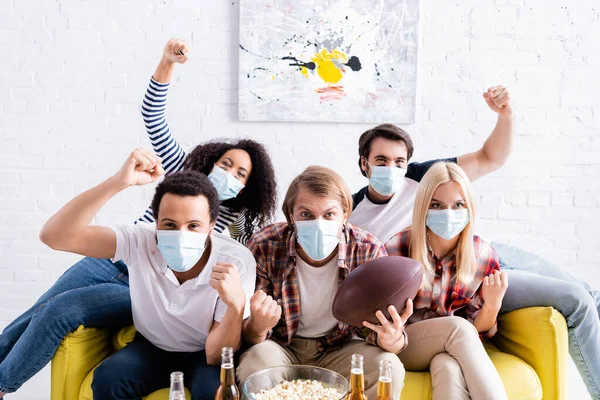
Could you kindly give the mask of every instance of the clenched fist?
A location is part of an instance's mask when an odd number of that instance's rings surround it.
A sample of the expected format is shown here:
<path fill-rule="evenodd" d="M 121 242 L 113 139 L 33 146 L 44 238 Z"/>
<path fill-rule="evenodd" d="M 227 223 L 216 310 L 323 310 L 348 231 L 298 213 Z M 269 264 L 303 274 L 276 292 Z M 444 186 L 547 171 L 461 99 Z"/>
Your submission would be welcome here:
<path fill-rule="evenodd" d="M 245 305 L 246 299 L 238 269 L 234 264 L 228 263 L 217 263 L 213 268 L 210 277 L 209 285 L 217 291 L 221 300 L 229 307 L 234 307 L 241 311 L 243 311 Z"/>
<path fill-rule="evenodd" d="M 507 89 L 503 86 L 495 86 L 488 89 L 483 95 L 484 98 L 489 107 L 495 112 L 502 116 L 509 117 L 513 115 L 512 104 L 510 94 Z"/>
<path fill-rule="evenodd" d="M 508 280 L 506 272 L 495 271 L 493 274 L 485 277 L 482 286 L 482 296 L 484 303 L 496 310 L 500 310 L 502 303 L 502 301 L 508 286 Z"/>
<path fill-rule="evenodd" d="M 182 39 L 172 39 L 168 41 L 163 50 L 163 61 L 171 63 L 180 63 L 182 64 L 188 61 L 188 55 L 190 50 L 188 44 Z"/>
<path fill-rule="evenodd" d="M 250 306 L 251 314 L 249 323 L 253 331 L 257 333 L 264 334 L 274 327 L 276 326 L 282 315 L 282 307 L 271 297 L 261 290 L 259 290 L 250 298 Z"/>
<path fill-rule="evenodd" d="M 138 148 L 132 152 L 119 171 L 116 173 L 115 177 L 120 183 L 126 187 L 137 185 L 143 185 L 154 182 L 165 173 L 165 172 L 161 165 L 161 159 L 148 150 L 142 148 Z"/>

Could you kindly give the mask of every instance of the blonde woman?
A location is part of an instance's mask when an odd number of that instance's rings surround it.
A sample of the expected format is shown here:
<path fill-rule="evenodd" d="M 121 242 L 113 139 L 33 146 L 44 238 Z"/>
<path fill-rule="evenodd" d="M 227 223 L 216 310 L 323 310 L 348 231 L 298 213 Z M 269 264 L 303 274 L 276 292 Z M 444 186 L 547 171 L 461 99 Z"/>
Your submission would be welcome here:
<path fill-rule="evenodd" d="M 433 399 L 507 399 L 506 393 L 497 371 L 485 351 L 480 337 L 492 337 L 496 332 L 496 319 L 508 284 L 505 273 L 500 272 L 498 257 L 491 246 L 473 234 L 473 222 L 475 218 L 475 209 L 469 181 L 462 169 L 457 164 L 441 162 L 434 165 L 425 175 L 417 191 L 411 228 L 397 234 L 385 245 L 389 255 L 407 256 L 419 261 L 424 265 L 425 272 L 421 288 L 414 301 L 414 312 L 407 324 L 408 347 L 398 355 L 406 369 L 415 371 L 430 370 L 433 388 Z"/>

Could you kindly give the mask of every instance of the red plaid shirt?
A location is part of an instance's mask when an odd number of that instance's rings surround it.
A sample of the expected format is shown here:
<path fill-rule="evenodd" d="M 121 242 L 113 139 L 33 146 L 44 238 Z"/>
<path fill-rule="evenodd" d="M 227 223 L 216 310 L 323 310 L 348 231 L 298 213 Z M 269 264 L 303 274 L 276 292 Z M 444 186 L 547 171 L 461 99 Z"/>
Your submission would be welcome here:
<path fill-rule="evenodd" d="M 431 318 L 456 315 L 464 317 L 472 324 L 483 305 L 483 299 L 481 293 L 481 285 L 484 278 L 500 268 L 498 256 L 493 248 L 478 236 L 473 236 L 474 246 L 478 267 L 473 280 L 470 284 L 466 285 L 458 281 L 456 277 L 456 264 L 455 252 L 450 253 L 441 260 L 434 256 L 430 249 L 429 260 L 436 268 L 436 275 L 431 289 L 421 289 L 414 300 L 414 312 L 408 322 L 409 324 Z M 411 234 L 409 229 L 396 234 L 386 245 L 389 256 L 399 256 L 410 257 L 410 240 Z M 495 324 L 490 330 L 480 334 L 480 338 L 491 338 L 497 331 L 497 325 Z"/>
<path fill-rule="evenodd" d="M 261 290 L 282 304 L 282 316 L 277 325 L 273 328 L 272 339 L 285 346 L 290 345 L 292 337 L 296 334 L 300 320 L 300 305 L 299 284 L 296 271 L 296 236 L 293 230 L 289 229 L 287 223 L 275 223 L 254 234 L 249 242 L 248 247 L 255 257 L 257 264 L 257 276 L 256 291 Z M 348 224 L 344 234 L 344 240 L 340 240 L 337 262 L 339 268 L 338 285 L 349 275 L 347 274 L 367 261 L 387 255 L 385 248 L 376 237 L 365 231 Z M 352 327 L 341 322 L 326 336 L 319 339 L 319 351 L 325 351 L 342 345 L 349 340 L 356 334 L 361 335 L 361 328 Z M 376 336 L 373 331 L 366 339 L 367 343 L 376 344 Z"/>

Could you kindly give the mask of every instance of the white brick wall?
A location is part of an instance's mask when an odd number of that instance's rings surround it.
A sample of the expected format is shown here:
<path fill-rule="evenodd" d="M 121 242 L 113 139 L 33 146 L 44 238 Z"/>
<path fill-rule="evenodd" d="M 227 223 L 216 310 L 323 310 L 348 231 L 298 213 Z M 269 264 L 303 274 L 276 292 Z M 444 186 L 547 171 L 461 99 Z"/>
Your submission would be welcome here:
<path fill-rule="evenodd" d="M 341 171 L 354 190 L 366 184 L 356 168 L 356 140 L 368 125 L 344 124 L 239 123 L 236 119 L 238 0 L 222 1 L 46 1 L 0 0 L 0 259 L 0 323 L 3 327 L 25 309 L 78 257 L 52 252 L 39 243 L 36 236 L 43 222 L 67 200 L 115 171 L 132 148 L 149 145 L 138 110 L 147 82 L 161 54 L 163 43 L 172 36 L 185 37 L 195 48 L 190 62 L 177 68 L 167 114 L 173 131 L 186 146 L 215 137 L 248 136 L 268 144 L 276 167 L 281 194 L 293 177 L 309 164 L 320 163 Z M 595 0 L 580 0 L 576 5 L 565 0 L 422 1 L 421 43 L 417 123 L 407 127 L 417 146 L 415 161 L 461 154 L 479 147 L 495 124 L 495 115 L 488 110 L 480 94 L 486 87 L 500 83 L 510 88 L 518 108 L 515 152 L 504 169 L 476 183 L 481 213 L 481 230 L 485 237 L 515 244 L 550 257 L 599 288 L 600 266 L 596 254 L 600 244 L 600 95 L 600 58 L 596 41 L 600 34 L 600 11 Z M 102 223 L 131 221 L 147 207 L 150 190 L 132 189 L 112 201 L 97 219 Z M 10 399 L 49 399 L 48 368 Z M 570 398 L 582 398 L 584 391 L 574 372 Z"/>

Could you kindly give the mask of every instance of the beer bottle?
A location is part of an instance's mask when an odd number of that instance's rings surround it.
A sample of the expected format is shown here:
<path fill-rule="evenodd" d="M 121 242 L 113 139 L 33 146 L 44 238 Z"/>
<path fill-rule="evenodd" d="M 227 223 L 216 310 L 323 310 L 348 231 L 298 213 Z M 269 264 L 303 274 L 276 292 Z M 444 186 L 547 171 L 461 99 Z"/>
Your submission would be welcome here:
<path fill-rule="evenodd" d="M 230 347 L 224 347 L 222 350 L 222 361 L 220 375 L 220 384 L 215 394 L 215 400 L 239 400 L 240 396 L 239 391 L 235 383 L 235 378 L 233 356 L 233 349 Z"/>
<path fill-rule="evenodd" d="M 183 379 L 183 372 L 173 372 L 170 376 L 171 380 L 170 389 L 169 400 L 186 400 Z"/>
<path fill-rule="evenodd" d="M 364 381 L 363 360 L 363 356 L 360 354 L 353 354 L 352 357 L 351 373 L 350 384 L 350 391 L 346 397 L 346 400 L 367 400 L 367 397 L 364 392 Z"/>
<path fill-rule="evenodd" d="M 392 386 L 391 363 L 389 360 L 381 360 L 379 366 L 379 376 L 377 388 L 377 400 L 392 400 Z"/>

